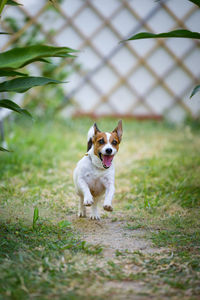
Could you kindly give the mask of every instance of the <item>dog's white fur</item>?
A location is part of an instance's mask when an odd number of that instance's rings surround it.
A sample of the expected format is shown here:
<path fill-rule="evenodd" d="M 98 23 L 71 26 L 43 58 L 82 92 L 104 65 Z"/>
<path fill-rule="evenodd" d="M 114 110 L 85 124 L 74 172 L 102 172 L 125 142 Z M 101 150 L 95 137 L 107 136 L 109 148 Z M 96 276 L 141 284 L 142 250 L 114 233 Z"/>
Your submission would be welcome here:
<path fill-rule="evenodd" d="M 76 191 L 80 198 L 79 204 L 79 208 L 78 217 L 86 217 L 86 206 L 91 206 L 91 219 L 101 219 L 98 210 L 98 204 L 104 193 L 105 195 L 104 203 L 103 205 L 104 209 L 108 211 L 112 211 L 112 200 L 114 195 L 115 189 L 114 184 L 115 170 L 113 162 L 111 166 L 107 169 L 103 168 L 102 162 L 99 157 L 94 154 L 94 146 L 92 145 L 91 149 L 87 152 L 85 156 L 79 161 L 74 171 L 74 182 Z M 106 132 L 107 140 L 108 141 L 101 150 L 102 154 L 106 154 L 106 149 L 111 148 L 113 152 L 111 153 L 114 155 L 118 152 L 109 142 L 109 140 L 111 133 Z M 94 134 L 94 126 L 92 126 L 88 133 L 88 141 L 93 138 Z"/>

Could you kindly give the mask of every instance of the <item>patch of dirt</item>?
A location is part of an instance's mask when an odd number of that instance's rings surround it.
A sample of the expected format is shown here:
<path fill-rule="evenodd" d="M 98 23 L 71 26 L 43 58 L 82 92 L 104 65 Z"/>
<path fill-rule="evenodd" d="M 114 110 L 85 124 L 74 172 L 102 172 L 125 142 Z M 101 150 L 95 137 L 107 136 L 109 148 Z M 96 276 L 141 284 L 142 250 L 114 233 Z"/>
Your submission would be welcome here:
<path fill-rule="evenodd" d="M 100 291 L 106 295 L 109 295 L 110 300 L 133 300 L 131 299 L 140 300 L 148 300 L 151 293 L 151 286 L 149 287 L 143 279 L 132 280 L 127 278 L 132 274 L 137 275 L 138 272 L 144 272 L 143 268 L 131 261 L 132 253 L 135 251 L 139 251 L 146 256 L 156 253 L 160 253 L 167 250 L 163 248 L 159 249 L 154 247 L 150 240 L 146 239 L 147 230 L 141 229 L 131 230 L 127 228 L 126 214 L 117 215 L 116 213 L 114 219 L 112 215 L 104 217 L 99 221 L 95 221 L 88 218 L 79 218 L 73 215 L 69 218 L 75 229 L 81 234 L 81 238 L 89 244 L 103 246 L 103 251 L 101 256 L 87 256 L 84 261 L 84 256 L 80 257 L 80 261 L 77 262 L 80 268 L 81 265 L 92 268 L 97 266 L 105 271 L 108 266 L 108 262 L 112 261 L 115 265 L 122 269 L 122 273 L 125 278 L 116 280 L 117 279 L 106 280 L 102 283 L 99 282 L 100 287 L 96 287 L 95 292 Z M 112 272 L 118 272 L 117 269 Z M 92 285 L 90 289 L 94 288 Z"/>
<path fill-rule="evenodd" d="M 104 288 L 110 290 L 111 288 L 118 289 L 123 289 L 125 291 L 129 291 L 131 290 L 135 292 L 140 292 L 145 289 L 145 284 L 144 282 L 140 282 L 136 281 L 137 282 L 129 281 L 108 281 L 104 283 Z"/>
<path fill-rule="evenodd" d="M 156 253 L 161 252 L 161 249 L 155 248 L 150 241 L 144 238 L 144 236 L 147 232 L 142 229 L 131 230 L 126 228 L 127 223 L 126 221 L 118 220 L 113 222 L 112 218 L 106 218 L 99 221 L 90 220 L 89 218 L 80 218 L 73 216 L 71 220 L 74 226 L 81 234 L 83 239 L 90 244 L 103 246 L 104 250 L 103 253 L 106 258 L 110 258 L 115 257 L 116 251 L 124 252 L 125 251 L 129 252 L 140 251 L 145 254 Z"/>

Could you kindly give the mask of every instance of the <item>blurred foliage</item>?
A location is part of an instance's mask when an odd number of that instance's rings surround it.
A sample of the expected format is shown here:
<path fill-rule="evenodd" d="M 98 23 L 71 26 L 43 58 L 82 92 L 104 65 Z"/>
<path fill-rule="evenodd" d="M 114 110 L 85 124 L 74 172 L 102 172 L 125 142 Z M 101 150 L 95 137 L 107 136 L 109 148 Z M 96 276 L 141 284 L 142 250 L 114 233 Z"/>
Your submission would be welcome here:
<path fill-rule="evenodd" d="M 66 95 L 66 89 L 64 88 L 64 84 L 60 85 L 49 85 L 45 87 L 40 87 L 29 93 L 25 94 L 23 105 L 26 109 L 30 109 L 34 116 L 35 117 L 50 116 L 54 113 L 56 109 L 62 102 Z M 36 72 L 37 75 L 55 79 L 63 82 L 67 82 L 69 77 L 75 72 L 82 67 L 81 65 L 69 59 L 68 60 L 66 65 L 62 58 L 56 58 L 48 59 L 48 64 L 37 62 L 33 71 L 31 68 L 31 73 Z M 46 37 L 42 32 L 42 24 L 37 23 L 33 23 L 31 27 L 20 35 L 20 37 L 13 42 L 13 46 L 17 47 L 28 46 L 44 43 L 46 44 L 52 41 L 52 37 L 54 36 L 55 32 L 50 28 L 46 35 Z M 8 17 L 3 20 L 7 30 L 8 31 L 14 33 L 18 32 L 20 30 L 21 26 L 17 17 Z M 57 16 L 56 8 L 53 4 L 47 8 L 47 12 L 51 10 L 56 13 L 52 14 L 48 14 L 48 20 L 49 24 L 54 23 Z M 23 22 L 24 24 L 30 21 L 30 17 L 24 16 Z M 29 73 L 30 71 L 29 67 L 22 70 Z"/>
<path fill-rule="evenodd" d="M 31 114 L 26 110 L 21 108 L 16 102 L 15 93 L 23 93 L 36 86 L 42 87 L 46 85 L 62 83 L 64 82 L 40 75 L 44 72 L 37 65 L 35 69 L 37 76 L 32 76 L 33 69 L 28 67 L 31 64 L 40 62 L 41 67 L 44 63 L 51 64 L 46 58 L 56 58 L 60 59 L 60 67 L 65 65 L 63 58 L 69 58 L 71 64 L 76 50 L 66 47 L 58 47 L 45 45 L 46 41 L 44 39 L 40 41 L 40 35 L 42 31 L 42 27 L 39 25 L 34 26 L 29 30 L 25 30 L 27 19 L 25 18 L 23 25 L 18 25 L 18 20 L 14 18 L 8 18 L 7 21 L 10 26 L 7 26 L 8 32 L 1 32 L 1 34 L 11 34 L 17 33 L 18 39 L 15 39 L 15 35 L 11 37 L 15 41 L 10 50 L 6 51 L 0 53 L 0 77 L 4 80 L 0 82 L 0 90 L 1 94 L 0 103 L 0 108 L 7 109 L 31 117 Z M 0 17 L 5 6 L 8 5 L 16 6 L 20 4 L 12 0 L 0 0 Z M 56 72 L 58 64 L 54 64 L 52 68 L 46 69 L 45 73 L 54 76 Z M 45 101 L 46 98 L 52 99 L 53 103 L 56 101 L 49 95 L 48 95 L 43 91 L 43 97 L 40 96 L 40 100 Z M 62 78 L 65 79 L 68 74 L 67 72 L 62 72 Z M 1 127 L 1 134 L 2 140 L 4 143 L 4 136 L 2 126 Z M 3 147 L 0 147 L 0 151 L 9 151 Z M 10 96 L 15 100 L 11 100 L 6 97 Z M 64 96 L 64 93 L 58 93 L 58 95 Z M 19 72 L 22 68 L 25 73 Z M 34 102 L 35 108 L 37 105 L 37 101 Z M 49 106 L 51 107 L 51 102 L 48 102 Z M 52 90 L 56 92 L 56 88 Z M 29 75 L 29 70 L 32 73 Z M 7 47 L 10 43 L 8 41 Z M 19 28 L 22 26 L 22 30 Z M 11 78 L 17 76 L 17 78 Z M 32 96 L 31 100 L 33 100 Z M 46 113 L 46 109 L 44 113 Z"/>

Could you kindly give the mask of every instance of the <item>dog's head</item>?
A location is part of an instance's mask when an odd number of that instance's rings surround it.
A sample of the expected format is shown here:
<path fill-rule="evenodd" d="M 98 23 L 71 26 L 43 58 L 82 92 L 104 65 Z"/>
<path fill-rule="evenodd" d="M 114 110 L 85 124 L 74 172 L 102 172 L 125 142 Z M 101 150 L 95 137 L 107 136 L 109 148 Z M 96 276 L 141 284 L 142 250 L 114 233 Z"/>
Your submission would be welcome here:
<path fill-rule="evenodd" d="M 121 119 L 118 123 L 117 127 L 111 132 L 110 133 L 106 132 L 101 132 L 98 128 L 96 124 L 96 122 L 93 126 L 94 133 L 92 139 L 91 139 L 87 142 L 91 144 L 88 148 L 92 146 L 93 144 L 94 150 L 94 155 L 96 155 L 100 160 L 104 168 L 107 169 L 112 165 L 112 162 L 115 155 L 118 151 L 120 142 L 121 142 L 122 136 L 122 122 Z"/>

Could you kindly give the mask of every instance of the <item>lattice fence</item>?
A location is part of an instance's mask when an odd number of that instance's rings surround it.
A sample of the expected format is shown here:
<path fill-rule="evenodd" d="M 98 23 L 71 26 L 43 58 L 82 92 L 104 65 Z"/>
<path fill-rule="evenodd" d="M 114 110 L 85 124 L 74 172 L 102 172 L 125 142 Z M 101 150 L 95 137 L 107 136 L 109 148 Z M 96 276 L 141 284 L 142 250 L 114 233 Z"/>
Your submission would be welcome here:
<path fill-rule="evenodd" d="M 33 25 L 39 25 L 41 38 L 54 45 L 67 46 L 81 50 L 77 62 L 81 63 L 81 68 L 70 77 L 70 83 L 66 84 L 66 97 L 60 107 L 64 107 L 71 100 L 72 106 L 67 105 L 65 111 L 69 113 L 99 115 L 123 115 L 143 117 L 159 117 L 166 113 L 171 119 L 181 119 L 188 113 L 193 116 L 198 116 L 200 109 L 200 100 L 198 95 L 191 100 L 188 99 L 192 89 L 199 81 L 200 73 L 200 55 L 199 42 L 186 39 L 151 40 L 131 41 L 124 44 L 119 42 L 135 33 L 143 31 L 159 32 L 171 30 L 178 28 L 185 28 L 195 31 L 200 31 L 200 11 L 195 5 L 188 1 L 172 0 L 156 2 L 152 0 L 129 0 L 125 1 L 115 0 L 67 0 L 57 2 L 56 8 L 52 8 L 50 2 L 42 0 L 27 0 L 22 2 L 23 6 L 8 8 L 3 17 L 17 17 L 21 25 L 21 29 L 11 36 L 4 37 L 2 50 L 9 48 L 23 32 L 30 30 Z"/>

